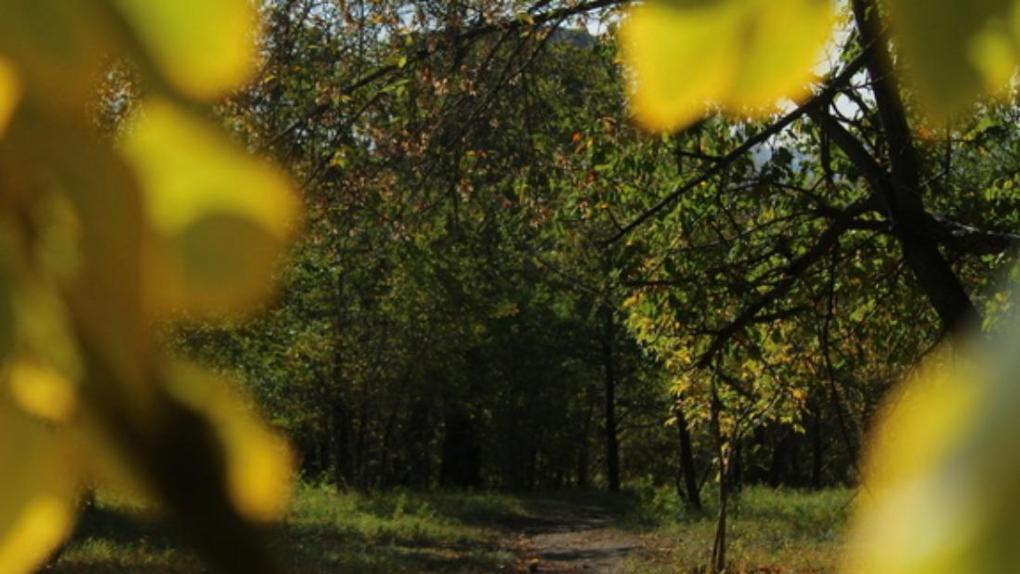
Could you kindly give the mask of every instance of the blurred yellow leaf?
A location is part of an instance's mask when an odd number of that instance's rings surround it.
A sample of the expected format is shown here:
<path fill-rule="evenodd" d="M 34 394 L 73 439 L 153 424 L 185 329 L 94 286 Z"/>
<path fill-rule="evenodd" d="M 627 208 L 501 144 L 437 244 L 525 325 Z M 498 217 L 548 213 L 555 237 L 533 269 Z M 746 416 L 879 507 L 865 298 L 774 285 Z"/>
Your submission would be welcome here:
<path fill-rule="evenodd" d="M 144 419 L 150 416 L 153 392 L 146 380 L 154 350 L 148 334 L 151 325 L 143 312 L 142 245 L 151 232 L 146 229 L 141 195 L 130 170 L 116 154 L 96 140 L 68 132 L 63 135 L 62 146 L 51 146 L 59 159 L 58 184 L 69 201 L 72 214 L 64 214 L 76 223 L 65 231 L 74 232 L 79 251 L 75 268 L 60 293 L 65 300 L 41 301 L 36 312 L 56 328 L 58 320 L 64 321 L 69 331 L 87 346 L 81 350 L 91 362 L 98 362 L 106 372 L 103 376 L 91 377 L 91 392 L 106 401 L 131 404 L 131 415 Z M 27 299 L 44 290 L 34 289 L 25 294 Z M 57 134 L 45 134 L 55 139 Z"/>
<path fill-rule="evenodd" d="M 12 291 L 10 283 L 10 278 L 7 274 L 5 269 L 0 266 L 0 366 L 6 361 L 14 343 L 14 310 L 12 298 Z"/>
<path fill-rule="evenodd" d="M 115 0 L 115 4 L 139 35 L 140 40 L 173 86 L 193 97 L 201 99 L 211 99 L 221 96 L 243 84 L 254 70 L 256 41 L 255 27 L 257 20 L 252 1 L 246 0 L 181 0 L 165 1 L 139 0 Z"/>
<path fill-rule="evenodd" d="M 984 92 L 995 93 L 1005 90 L 1020 61 L 1020 5 L 1014 0 L 982 0 L 978 2 L 960 2 L 956 0 L 889 0 L 890 15 L 898 43 L 902 46 L 905 75 L 917 89 L 917 94 L 928 113 L 938 119 L 964 110 Z"/>
<path fill-rule="evenodd" d="M 1015 335 L 994 353 L 970 354 L 963 358 L 944 354 L 922 370 L 889 405 L 875 433 L 843 571 L 848 574 L 931 574 L 1012 572 L 1020 562 L 1020 548 L 1014 542 L 1020 523 L 1020 486 L 1015 478 L 1020 475 L 1020 424 L 1015 415 L 1020 409 L 1020 366 L 1013 351 L 1019 338 Z"/>
<path fill-rule="evenodd" d="M 235 507 L 249 519 L 263 522 L 278 518 L 286 508 L 293 480 L 293 459 L 286 442 L 260 422 L 253 409 L 222 380 L 194 366 L 179 365 L 170 381 L 170 391 L 179 400 L 207 417 L 222 443 L 226 461 L 227 487 Z"/>
<path fill-rule="evenodd" d="M 25 359 L 18 359 L 10 365 L 8 376 L 11 394 L 15 402 L 22 410 L 45 419 L 56 421 L 67 421 L 77 408 L 77 395 L 74 383 L 58 372 L 36 361 Z"/>
<path fill-rule="evenodd" d="M 29 92 L 34 103 L 48 105 L 54 109 L 69 110 L 76 115 L 85 115 L 88 103 L 94 98 L 97 81 L 107 63 L 115 37 L 105 13 L 96 2 L 68 2 L 64 0 L 4 0 L 0 17 L 0 53 L 17 68 L 25 92 Z"/>
<path fill-rule="evenodd" d="M 154 101 L 145 106 L 123 142 L 123 150 L 142 181 L 147 214 L 157 234 L 152 257 L 148 257 L 148 292 L 155 310 L 188 310 L 200 313 L 221 313 L 247 309 L 267 297 L 276 263 L 295 224 L 299 203 L 285 175 L 274 167 L 248 155 L 211 127 L 164 101 Z"/>
<path fill-rule="evenodd" d="M 167 371 L 152 324 L 173 311 L 228 312 L 247 308 L 266 297 L 275 265 L 295 224 L 300 203 L 283 173 L 231 143 L 217 126 L 197 119 L 202 100 L 215 99 L 240 86 L 255 68 L 257 4 L 246 0 L 0 0 L 0 283 L 0 468 L 5 469 L 0 501 L 0 572 L 18 574 L 36 569 L 71 530 L 76 489 L 83 479 L 101 480 L 163 505 L 214 563 L 231 566 L 231 551 L 273 571 L 255 530 L 239 514 L 262 520 L 278 515 L 286 501 L 293 466 L 287 446 L 213 377 L 195 375 L 179 385 Z M 116 126 L 124 144 L 116 150 L 95 121 L 109 106 L 135 110 L 136 76 L 151 80 L 145 92 L 174 101 L 153 100 L 130 124 Z M 128 75 L 111 70 L 128 59 Z"/>
<path fill-rule="evenodd" d="M 12 64 L 0 57 L 0 136 L 1 138 L 14 111 L 20 98 L 21 87 L 17 74 Z"/>
<path fill-rule="evenodd" d="M 5 469 L 3 488 L 0 492 L 0 570 L 6 574 L 18 574 L 32 572 L 47 559 L 49 555 L 70 533 L 74 517 L 74 471 L 71 455 L 64 446 L 57 431 L 29 419 L 12 407 L 4 398 L 0 397 L 0 468 Z"/>
<path fill-rule="evenodd" d="M 633 7 L 620 30 L 624 58 L 634 74 L 633 110 L 640 122 L 654 131 L 679 129 L 703 116 L 710 106 L 720 106 L 732 112 L 744 114 L 770 113 L 781 98 L 799 99 L 807 95 L 814 66 L 831 31 L 833 20 L 832 3 L 827 0 L 685 0 L 651 2 Z"/>

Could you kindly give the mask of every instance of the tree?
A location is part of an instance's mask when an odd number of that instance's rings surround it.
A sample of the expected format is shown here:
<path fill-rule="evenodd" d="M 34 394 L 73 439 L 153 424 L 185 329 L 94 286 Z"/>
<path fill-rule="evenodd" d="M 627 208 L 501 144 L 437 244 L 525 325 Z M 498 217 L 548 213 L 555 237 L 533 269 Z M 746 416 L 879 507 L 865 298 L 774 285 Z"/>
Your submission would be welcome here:
<path fill-rule="evenodd" d="M 974 196 L 953 188 L 953 156 L 968 125 L 942 122 L 971 105 L 980 90 L 980 79 L 999 90 L 1016 68 L 1012 35 L 993 24 L 1015 8 L 1009 3 L 977 10 L 956 23 L 947 2 L 921 7 L 918 3 L 893 1 L 881 6 L 866 0 L 857 0 L 846 6 L 850 13 L 849 39 L 840 49 L 839 65 L 811 92 L 804 91 L 809 64 L 821 50 L 828 25 L 826 2 L 720 3 L 687 6 L 653 3 L 633 10 L 624 39 L 637 75 L 637 114 L 653 127 L 673 128 L 692 122 L 707 105 L 719 105 L 731 111 L 767 115 L 779 96 L 794 96 L 799 103 L 772 119 L 729 152 L 707 158 L 708 168 L 685 182 L 623 228 L 621 236 L 678 205 L 700 185 L 729 178 L 743 156 L 768 141 L 786 147 L 814 131 L 814 150 L 795 171 L 818 182 L 808 186 L 762 178 L 756 183 L 799 192 L 817 206 L 813 218 L 827 221 L 803 248 L 780 242 L 751 261 L 767 265 L 765 270 L 756 269 L 743 288 L 746 299 L 722 326 L 708 329 L 692 366 L 715 371 L 711 380 L 713 429 L 719 428 L 718 377 L 726 378 L 727 349 L 756 340 L 762 325 L 773 325 L 798 314 L 798 304 L 810 305 L 812 270 L 832 260 L 821 353 L 830 378 L 836 369 L 830 351 L 836 263 L 860 261 L 859 256 L 844 257 L 846 237 L 868 229 L 912 275 L 912 282 L 925 296 L 943 331 L 956 334 L 979 328 L 981 314 L 970 290 L 992 277 L 998 262 L 987 257 L 1012 251 L 1016 236 L 965 224 L 930 209 L 932 202 L 963 213 Z M 732 38 L 737 47 L 704 54 L 690 33 L 695 23 L 720 35 L 741 33 L 743 40 Z M 712 567 L 717 571 L 725 569 L 723 512 Z M 734 228 L 749 212 L 727 209 L 723 197 L 732 187 L 726 181 L 717 193 Z M 908 568 L 892 551 L 886 559 L 864 563 L 901 572 Z M 670 75 L 668 60 L 686 62 L 697 56 L 699 62 Z M 932 125 L 948 125 L 941 147 L 934 144 Z M 925 555 L 909 566 L 940 563 Z M 832 203 L 846 189 L 852 192 L 843 204 Z M 889 13 L 896 42 L 887 37 Z M 922 111 L 910 115 L 915 95 Z M 848 162 L 850 170 L 833 169 L 840 161 Z"/>

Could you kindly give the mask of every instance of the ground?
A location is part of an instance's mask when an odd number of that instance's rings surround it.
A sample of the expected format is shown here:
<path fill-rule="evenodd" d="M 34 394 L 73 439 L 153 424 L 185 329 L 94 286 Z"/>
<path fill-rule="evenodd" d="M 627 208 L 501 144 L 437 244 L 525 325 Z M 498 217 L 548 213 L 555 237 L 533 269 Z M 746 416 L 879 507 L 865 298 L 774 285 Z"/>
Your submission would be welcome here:
<path fill-rule="evenodd" d="M 338 494 L 328 487 L 304 486 L 299 490 L 285 519 L 273 532 L 273 544 L 291 572 L 306 574 L 427 574 L 527 574 L 685 574 L 703 572 L 714 527 L 711 515 L 688 516 L 670 490 L 645 487 L 615 496 L 598 493 L 566 493 L 518 496 L 504 494 L 459 492 Z M 836 490 L 813 493 L 753 488 L 736 498 L 730 535 L 733 573 L 816 573 L 833 571 L 838 554 L 841 529 L 851 498 L 850 491 Z M 124 503 L 101 495 L 98 506 L 84 517 L 72 541 L 45 568 L 50 574 L 192 574 L 206 571 L 179 538 L 143 518 L 127 517 Z"/>
<path fill-rule="evenodd" d="M 530 508 L 536 517 L 518 524 L 517 571 L 562 574 L 627 574 L 629 557 L 641 550 L 641 539 L 636 533 L 618 527 L 622 517 L 618 507 L 608 505 L 596 498 L 585 500 L 567 500 L 552 498 L 543 498 L 534 500 Z"/>

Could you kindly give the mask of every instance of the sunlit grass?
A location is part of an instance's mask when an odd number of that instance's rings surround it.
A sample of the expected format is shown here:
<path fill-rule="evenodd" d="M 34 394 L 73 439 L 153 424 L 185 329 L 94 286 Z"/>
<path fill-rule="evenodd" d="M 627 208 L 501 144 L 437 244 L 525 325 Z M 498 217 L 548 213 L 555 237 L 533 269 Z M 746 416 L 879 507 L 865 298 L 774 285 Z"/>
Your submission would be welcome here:
<path fill-rule="evenodd" d="M 393 492 L 368 495 L 335 493 L 330 487 L 306 486 L 300 487 L 284 520 L 271 539 L 290 571 L 314 574 L 318 572 L 397 573 L 437 572 L 448 573 L 494 572 L 510 563 L 513 556 L 501 537 L 500 522 L 525 515 L 523 503 L 515 497 L 491 494 Z M 100 495 L 96 510 L 85 517 L 77 534 L 48 571 L 64 574 L 103 572 L 189 573 L 206 572 L 196 557 L 172 534 L 144 520 L 131 520 L 119 513 L 125 503 Z"/>
<path fill-rule="evenodd" d="M 630 574 L 691 573 L 708 562 L 715 525 L 714 493 L 705 491 L 706 513 L 700 517 L 688 514 L 671 489 L 634 484 L 623 494 L 613 497 L 600 493 L 577 492 L 538 496 L 486 493 L 401 491 L 369 494 L 338 494 L 329 486 L 304 485 L 299 488 L 284 519 L 272 537 L 278 555 L 284 558 L 289 571 L 313 574 L 322 572 L 487 574 L 511 567 L 517 531 L 548 513 L 574 507 L 610 509 L 619 519 L 615 527 L 640 534 L 642 548 L 634 552 L 629 562 Z M 834 489 L 816 492 L 748 487 L 732 500 L 729 555 L 733 572 L 831 572 L 840 552 L 843 529 L 852 501 L 852 490 Z M 174 535 L 148 522 L 129 519 L 121 510 L 138 511 L 131 503 L 100 494 L 96 509 L 87 515 L 75 537 L 47 571 L 61 574 L 145 572 L 190 574 L 206 571 L 199 560 Z"/>
<path fill-rule="evenodd" d="M 833 572 L 840 556 L 844 526 L 850 511 L 853 491 L 846 489 L 832 489 L 815 492 L 757 487 L 748 487 L 732 500 L 728 532 L 728 562 L 732 573 L 812 573 Z M 678 505 L 663 502 L 675 498 L 662 492 L 655 494 L 659 501 L 651 506 L 646 505 L 646 520 L 653 515 L 660 524 L 644 537 L 646 550 L 631 560 L 632 574 L 693 573 L 709 562 L 715 530 L 716 508 L 713 500 L 706 497 L 707 510 L 703 517 L 695 517 L 683 512 Z"/>

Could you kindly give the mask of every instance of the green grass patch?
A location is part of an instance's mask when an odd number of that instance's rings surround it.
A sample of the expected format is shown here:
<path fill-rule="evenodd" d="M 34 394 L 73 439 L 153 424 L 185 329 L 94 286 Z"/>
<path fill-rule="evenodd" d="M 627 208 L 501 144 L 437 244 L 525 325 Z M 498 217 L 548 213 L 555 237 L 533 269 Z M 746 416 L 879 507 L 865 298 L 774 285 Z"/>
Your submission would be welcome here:
<path fill-rule="evenodd" d="M 708 561 L 716 523 L 713 492 L 705 491 L 706 514 L 699 516 L 688 515 L 672 490 L 638 483 L 616 497 L 596 492 L 572 492 L 527 496 L 486 493 L 400 491 L 374 494 L 337 494 L 329 486 L 300 486 L 283 521 L 273 530 L 272 544 L 290 572 L 305 574 L 347 572 L 359 574 L 408 573 L 486 574 L 513 570 L 516 533 L 571 516 L 608 513 L 618 519 L 609 526 L 640 534 L 641 546 L 629 559 L 630 574 L 698 573 Z M 806 573 L 831 572 L 836 562 L 853 491 L 840 489 L 815 492 L 750 487 L 732 500 L 729 536 L 731 573 Z M 201 562 L 180 539 L 154 523 L 130 515 L 130 505 L 100 495 L 97 508 L 84 517 L 73 539 L 46 571 L 58 574 L 114 574 L 142 572 L 149 574 L 186 574 L 207 572 Z"/>
<path fill-rule="evenodd" d="M 495 572 L 507 566 L 514 558 L 504 542 L 504 525 L 528 514 L 520 498 L 495 494 L 394 492 L 375 494 L 338 494 L 328 487 L 302 486 L 295 496 L 288 514 L 272 535 L 272 543 L 290 571 L 310 574 L 330 572 L 377 573 L 418 573 L 429 572 L 459 574 Z M 72 540 L 47 571 L 60 574 L 149 572 L 153 573 L 189 573 L 206 572 L 202 564 L 178 537 L 139 516 L 128 518 L 121 503 L 100 496 L 97 509 L 85 516 Z"/>
<path fill-rule="evenodd" d="M 756 573 L 826 573 L 834 571 L 842 549 L 842 535 L 850 509 L 853 491 L 846 489 L 806 491 L 749 487 L 731 500 L 728 534 L 728 571 L 733 574 Z M 675 495 L 665 490 L 650 493 L 647 489 L 639 489 L 642 502 L 638 516 L 650 529 L 643 538 L 644 550 L 633 557 L 630 565 L 632 574 L 698 573 L 709 561 L 715 532 L 717 511 L 712 492 L 706 492 L 706 513 L 702 516 L 693 516 L 685 512 Z"/>

